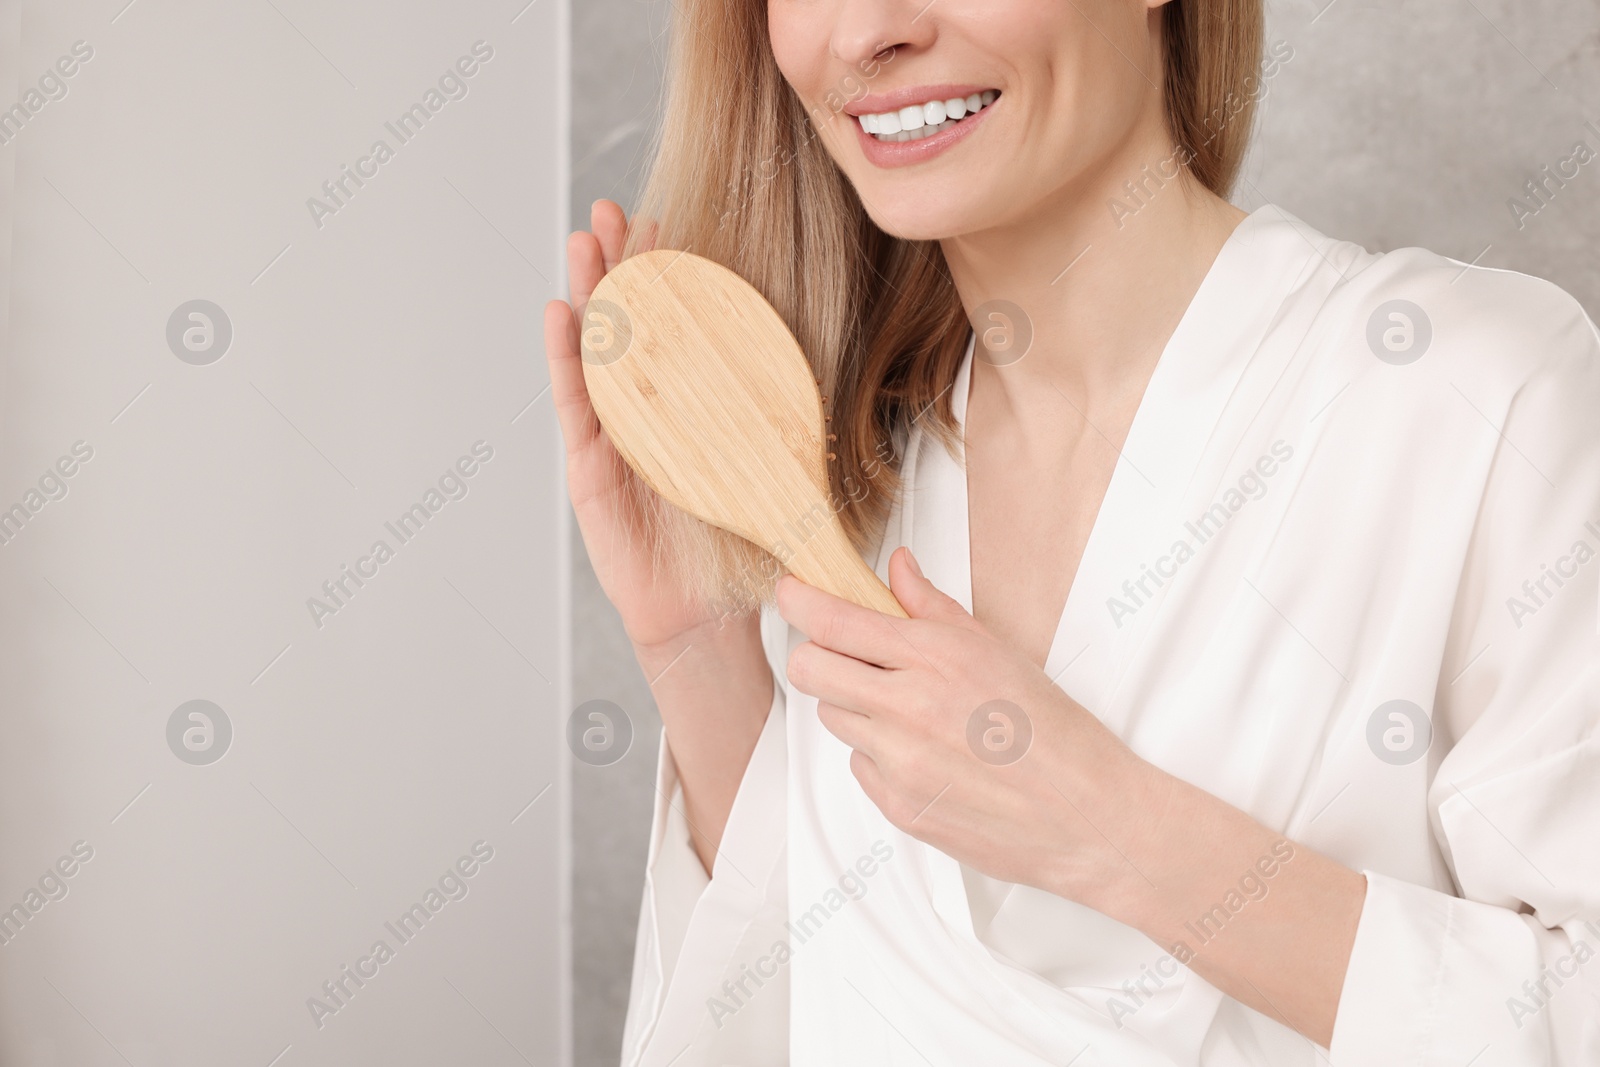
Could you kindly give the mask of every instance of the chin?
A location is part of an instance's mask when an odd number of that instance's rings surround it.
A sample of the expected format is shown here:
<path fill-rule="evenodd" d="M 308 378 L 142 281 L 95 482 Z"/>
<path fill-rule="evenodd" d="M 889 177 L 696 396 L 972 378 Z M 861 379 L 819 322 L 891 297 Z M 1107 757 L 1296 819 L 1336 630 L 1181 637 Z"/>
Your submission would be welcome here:
<path fill-rule="evenodd" d="M 940 159 L 918 167 L 880 169 L 856 160 L 844 172 L 874 224 L 891 236 L 907 240 L 929 241 L 955 238 L 1007 226 L 1035 206 L 1043 190 L 1032 181 L 1022 180 L 1024 156 L 996 149 L 992 156 L 979 159 Z M 1056 171 L 1069 171 L 1071 161 L 1063 158 Z M 1025 162 L 1031 173 L 1038 161 L 1028 157 Z M 997 164 L 1002 159 L 1014 161 L 1009 165 Z"/>
<path fill-rule="evenodd" d="M 913 241 L 933 241 L 956 237 L 984 229 L 998 221 L 986 212 L 973 211 L 970 200 L 966 206 L 950 204 L 953 198 L 937 195 L 909 199 L 902 193 L 875 191 L 861 195 L 872 222 L 892 237 Z M 890 211 L 883 208 L 887 202 L 895 205 Z"/>
<path fill-rule="evenodd" d="M 923 219 L 914 222 L 897 218 L 884 220 L 874 217 L 874 222 L 886 233 L 895 238 L 910 241 L 936 241 L 955 236 L 965 230 L 960 230 Z"/>

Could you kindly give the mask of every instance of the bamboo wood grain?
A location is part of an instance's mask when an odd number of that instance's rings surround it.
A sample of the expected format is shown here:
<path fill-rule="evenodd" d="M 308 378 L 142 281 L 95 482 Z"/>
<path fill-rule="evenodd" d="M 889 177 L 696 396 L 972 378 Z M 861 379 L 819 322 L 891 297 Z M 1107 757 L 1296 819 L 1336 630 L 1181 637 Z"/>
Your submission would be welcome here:
<path fill-rule="evenodd" d="M 906 618 L 906 612 L 848 541 L 829 498 L 823 404 L 808 360 L 778 314 L 753 286 L 723 266 L 686 252 L 655 250 L 625 259 L 604 276 L 583 312 L 582 343 L 585 379 L 596 415 L 620 454 L 647 484 L 669 502 L 768 551 L 803 581 L 885 614 Z"/>

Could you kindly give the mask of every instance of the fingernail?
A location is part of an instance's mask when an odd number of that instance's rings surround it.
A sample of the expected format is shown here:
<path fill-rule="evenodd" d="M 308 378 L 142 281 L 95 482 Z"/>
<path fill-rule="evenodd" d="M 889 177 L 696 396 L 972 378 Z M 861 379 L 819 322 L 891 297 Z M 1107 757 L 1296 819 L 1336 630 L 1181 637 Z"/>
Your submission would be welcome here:
<path fill-rule="evenodd" d="M 907 560 L 914 574 L 919 578 L 925 577 L 912 551 L 908 547 L 907 552 Z"/>

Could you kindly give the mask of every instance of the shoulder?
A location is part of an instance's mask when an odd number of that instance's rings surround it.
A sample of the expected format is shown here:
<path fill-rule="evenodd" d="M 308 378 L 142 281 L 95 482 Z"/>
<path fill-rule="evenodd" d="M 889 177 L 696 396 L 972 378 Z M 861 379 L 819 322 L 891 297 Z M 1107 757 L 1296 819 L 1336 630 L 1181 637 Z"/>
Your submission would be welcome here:
<path fill-rule="evenodd" d="M 1529 553 L 1542 528 L 1568 528 L 1575 514 L 1600 515 L 1600 333 L 1580 302 L 1556 284 L 1523 272 L 1473 265 L 1416 246 L 1375 253 L 1351 242 L 1329 238 L 1287 215 L 1295 229 L 1275 228 L 1282 257 L 1297 243 L 1295 263 L 1304 264 L 1278 317 L 1294 323 L 1280 343 L 1294 352 L 1267 365 L 1293 367 L 1284 419 L 1302 429 L 1319 460 L 1345 472 L 1352 457 L 1384 457 L 1384 462 L 1366 464 L 1354 490 L 1363 499 L 1402 499 L 1426 506 L 1412 513 L 1433 515 L 1436 529 L 1464 528 L 1472 514 L 1504 504 L 1525 516 L 1510 554 Z"/>
<path fill-rule="evenodd" d="M 1324 236 L 1290 216 L 1302 240 L 1310 243 L 1317 253 L 1313 273 L 1321 282 L 1302 290 L 1321 294 L 1312 329 L 1325 353 L 1374 368 L 1407 368 L 1393 379 L 1396 387 L 1408 380 L 1419 386 L 1472 383 L 1473 394 L 1500 408 L 1533 379 L 1555 377 L 1600 403 L 1600 332 L 1582 304 L 1564 289 L 1548 280 L 1514 270 L 1470 264 L 1415 246 L 1374 253 L 1357 244 Z"/>

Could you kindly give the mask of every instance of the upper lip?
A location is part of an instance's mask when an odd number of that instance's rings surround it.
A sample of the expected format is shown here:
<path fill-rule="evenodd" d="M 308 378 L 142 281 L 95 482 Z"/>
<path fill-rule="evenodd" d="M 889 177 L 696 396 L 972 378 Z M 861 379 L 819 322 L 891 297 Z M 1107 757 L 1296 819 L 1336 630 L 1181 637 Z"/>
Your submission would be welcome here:
<path fill-rule="evenodd" d="M 844 113 L 854 116 L 866 114 L 881 114 L 936 100 L 943 101 L 959 97 L 963 98 L 990 90 L 995 87 L 968 83 L 913 86 L 881 93 L 870 94 L 851 102 L 843 108 Z"/>

